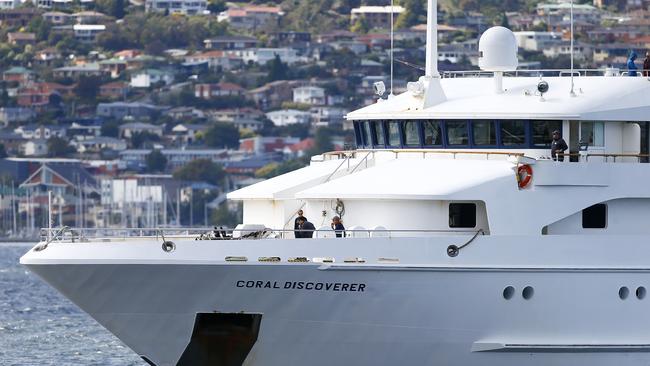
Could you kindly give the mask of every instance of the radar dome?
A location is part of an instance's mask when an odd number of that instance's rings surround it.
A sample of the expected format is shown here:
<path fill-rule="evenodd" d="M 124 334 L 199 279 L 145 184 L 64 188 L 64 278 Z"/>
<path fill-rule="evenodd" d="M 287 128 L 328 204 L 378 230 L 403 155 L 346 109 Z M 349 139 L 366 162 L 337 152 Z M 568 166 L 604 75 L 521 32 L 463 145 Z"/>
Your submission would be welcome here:
<path fill-rule="evenodd" d="M 517 56 L 518 48 L 516 39 L 512 31 L 504 27 L 496 26 L 485 31 L 482 35 L 479 41 L 479 57 L 478 62 L 479 66 L 482 70 L 495 72 L 512 71 L 516 70 L 518 65 L 518 60 Z"/>

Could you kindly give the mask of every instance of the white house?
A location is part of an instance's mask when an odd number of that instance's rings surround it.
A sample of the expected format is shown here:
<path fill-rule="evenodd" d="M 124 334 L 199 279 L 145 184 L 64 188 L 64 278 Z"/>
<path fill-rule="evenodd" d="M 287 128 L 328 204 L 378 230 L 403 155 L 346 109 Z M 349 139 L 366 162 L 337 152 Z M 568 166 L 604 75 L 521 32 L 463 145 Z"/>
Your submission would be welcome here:
<path fill-rule="evenodd" d="M 306 111 L 302 111 L 293 109 L 285 109 L 283 110 L 279 110 L 266 113 L 267 118 L 273 122 L 277 126 L 283 126 L 300 123 L 301 124 L 309 124 L 311 121 L 311 113 Z"/>
<path fill-rule="evenodd" d="M 95 42 L 97 36 L 106 30 L 106 26 L 102 24 L 74 24 L 73 27 L 74 34 L 76 39 L 81 42 L 87 43 L 91 43 Z"/>
<path fill-rule="evenodd" d="M 291 48 L 255 48 L 241 51 L 241 57 L 245 63 L 252 62 L 260 65 L 264 65 L 268 62 L 273 60 L 277 55 L 282 62 L 289 65 L 303 60 L 298 55 L 298 51 Z"/>
<path fill-rule="evenodd" d="M 206 13 L 207 7 L 207 1 L 203 0 L 145 0 L 145 12 L 158 12 L 163 13 L 167 11 L 170 14 L 176 14 L 193 15 Z"/>
<path fill-rule="evenodd" d="M 131 87 L 136 88 L 148 88 L 155 84 L 163 82 L 166 86 L 172 83 L 175 77 L 171 74 L 163 71 L 152 69 L 147 69 L 136 73 L 132 75 L 130 83 Z"/>
<path fill-rule="evenodd" d="M 225 21 L 229 23 L 231 27 L 239 29 L 250 29 L 254 30 L 258 28 L 274 24 L 277 24 L 281 16 L 284 15 L 280 7 L 266 6 L 251 5 L 242 7 L 236 6 L 232 6 L 225 11 L 219 14 L 217 18 L 219 22 Z"/>
<path fill-rule="evenodd" d="M 107 150 L 121 151 L 126 150 L 127 146 L 126 141 L 119 139 L 110 137 L 101 136 L 93 138 L 79 141 L 73 143 L 79 153 L 96 152 L 100 152 L 103 150 Z"/>
<path fill-rule="evenodd" d="M 323 88 L 314 86 L 301 86 L 293 89 L 293 102 L 296 103 L 314 105 L 322 105 L 326 104 L 326 100 L 325 91 Z"/>
<path fill-rule="evenodd" d="M 26 156 L 44 156 L 48 154 L 48 145 L 46 139 L 33 139 L 35 140 L 30 140 L 24 143 L 22 147 L 23 149 L 23 154 Z"/>
<path fill-rule="evenodd" d="M 548 47 L 555 45 L 562 42 L 561 34 L 554 32 L 526 31 L 521 31 L 519 32 L 513 32 L 517 41 L 518 47 L 526 50 L 535 51 L 541 51 Z"/>
<path fill-rule="evenodd" d="M 163 127 L 158 125 L 154 125 L 149 123 L 135 122 L 130 123 L 126 123 L 119 126 L 119 133 L 120 137 L 125 138 L 129 138 L 133 137 L 136 133 L 144 133 L 144 132 L 156 135 L 162 137 L 163 133 Z"/>
<path fill-rule="evenodd" d="M 176 142 L 180 142 L 183 144 L 191 144 L 196 141 L 199 135 L 205 132 L 209 127 L 208 125 L 204 125 L 190 124 L 183 123 L 177 125 L 172 128 L 172 141 Z"/>
<path fill-rule="evenodd" d="M 21 3 L 20 0 L 0 0 L 0 9 L 13 9 L 15 8 Z"/>

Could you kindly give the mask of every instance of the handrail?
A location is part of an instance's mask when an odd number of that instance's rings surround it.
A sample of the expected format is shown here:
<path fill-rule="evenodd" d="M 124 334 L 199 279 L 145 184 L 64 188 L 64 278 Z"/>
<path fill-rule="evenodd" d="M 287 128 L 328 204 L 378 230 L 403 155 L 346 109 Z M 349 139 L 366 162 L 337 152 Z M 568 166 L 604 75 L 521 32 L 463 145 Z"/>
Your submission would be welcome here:
<path fill-rule="evenodd" d="M 112 239 L 143 238 L 157 239 L 163 236 L 170 238 L 186 238 L 200 240 L 200 238 L 208 238 L 209 234 L 217 231 L 227 234 L 231 240 L 233 233 L 239 233 L 242 238 L 251 239 L 277 238 L 276 234 L 303 232 L 320 233 L 335 233 L 331 229 L 321 230 L 317 229 L 313 230 L 273 229 L 268 228 L 263 230 L 257 231 L 251 229 L 213 228 L 123 228 L 119 229 L 99 228 L 66 228 L 61 229 L 55 229 L 61 232 L 67 231 L 83 233 L 87 241 L 94 239 L 99 240 Z M 474 230 L 429 229 L 346 229 L 345 231 L 347 236 L 352 233 L 359 233 L 368 234 L 368 238 L 373 234 L 386 234 L 390 237 L 395 234 L 475 234 Z M 48 228 L 42 228 L 41 233 L 47 233 Z M 121 233 L 126 235 L 106 235 L 110 233 L 116 234 Z M 64 242 L 63 237 L 59 237 L 58 242 Z M 47 248 L 47 245 L 41 245 L 44 246 L 41 250 Z M 251 235 L 260 233 L 260 236 Z"/>
<path fill-rule="evenodd" d="M 536 77 L 545 74 L 548 76 L 556 75 L 561 77 L 567 74 L 570 75 L 587 76 L 591 75 L 596 76 L 601 76 L 608 75 L 622 77 L 628 76 L 627 71 L 623 71 L 618 68 L 602 68 L 598 69 L 522 69 L 504 73 L 504 76 L 513 76 L 517 77 L 521 76 Z M 481 76 L 488 77 L 493 76 L 493 72 L 478 70 L 461 70 L 457 71 L 446 71 L 441 73 L 442 78 L 470 77 Z M 643 73 L 637 70 L 638 74 L 642 74 Z"/>

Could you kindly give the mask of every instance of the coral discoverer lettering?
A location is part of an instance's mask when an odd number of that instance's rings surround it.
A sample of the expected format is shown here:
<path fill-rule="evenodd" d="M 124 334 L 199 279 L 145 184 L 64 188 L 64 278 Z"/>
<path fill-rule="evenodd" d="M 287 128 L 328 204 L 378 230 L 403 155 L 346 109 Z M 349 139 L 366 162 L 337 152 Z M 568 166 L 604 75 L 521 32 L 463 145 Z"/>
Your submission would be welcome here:
<path fill-rule="evenodd" d="M 235 287 L 242 288 L 273 289 L 298 290 L 319 291 L 348 292 L 365 292 L 367 284 L 358 283 L 319 282 L 293 281 L 280 282 L 276 281 L 268 281 L 238 280 Z"/>

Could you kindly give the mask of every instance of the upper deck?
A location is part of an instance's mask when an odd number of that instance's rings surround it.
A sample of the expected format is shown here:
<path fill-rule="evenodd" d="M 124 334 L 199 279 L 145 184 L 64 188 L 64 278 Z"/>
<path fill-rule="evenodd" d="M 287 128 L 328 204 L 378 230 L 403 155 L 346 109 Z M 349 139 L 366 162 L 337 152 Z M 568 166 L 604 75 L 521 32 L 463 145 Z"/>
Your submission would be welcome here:
<path fill-rule="evenodd" d="M 610 70 L 573 70 L 574 95 L 571 94 L 571 70 L 534 70 L 507 73 L 503 76 L 501 93 L 496 91 L 495 80 L 491 73 L 476 71 L 443 74 L 440 83 L 446 99 L 428 108 L 422 108 L 422 95 L 414 88 L 399 95 L 393 96 L 347 114 L 348 120 L 387 119 L 539 119 L 566 120 L 631 121 L 648 121 L 650 117 L 650 98 L 646 98 L 650 90 L 650 78 L 642 76 L 632 77 Z M 537 86 L 540 81 L 548 82 L 549 91 L 540 96 Z"/>

